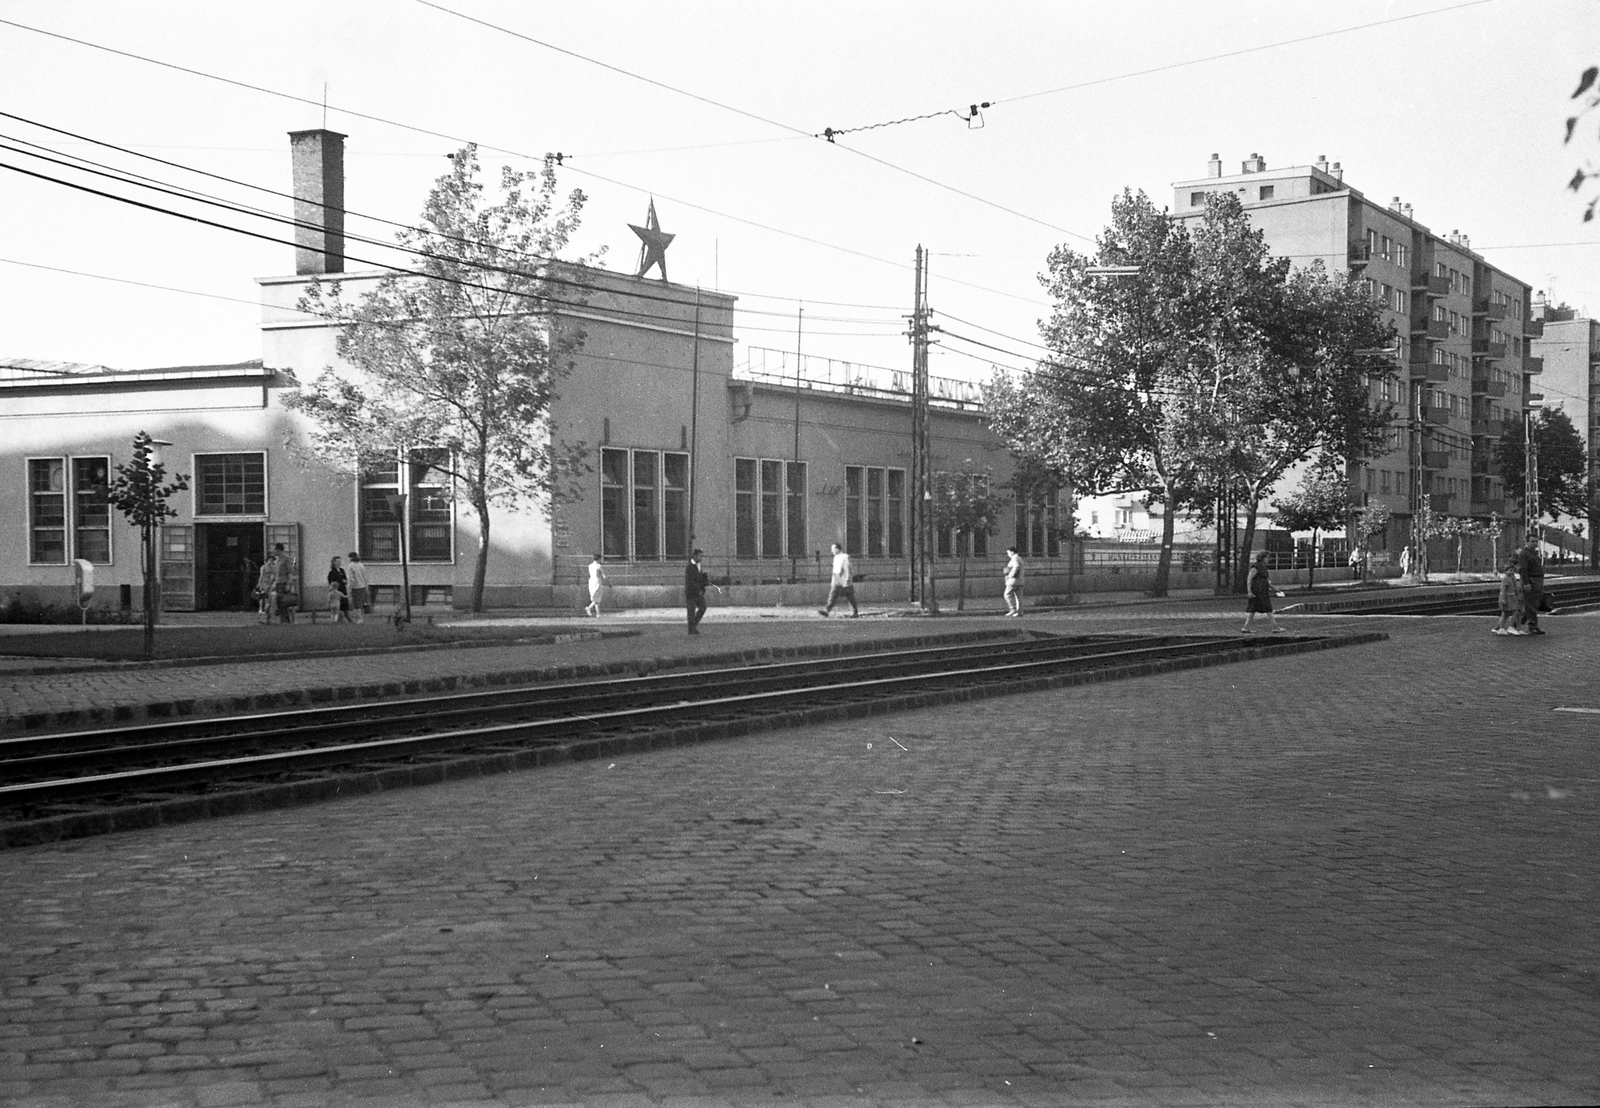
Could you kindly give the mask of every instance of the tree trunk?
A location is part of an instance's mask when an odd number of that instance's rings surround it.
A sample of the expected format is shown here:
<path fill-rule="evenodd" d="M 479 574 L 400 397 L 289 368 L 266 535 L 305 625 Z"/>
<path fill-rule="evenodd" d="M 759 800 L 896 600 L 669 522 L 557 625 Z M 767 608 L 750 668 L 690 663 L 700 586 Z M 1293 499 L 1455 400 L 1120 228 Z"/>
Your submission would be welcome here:
<path fill-rule="evenodd" d="M 1154 598 L 1165 597 L 1169 594 L 1170 574 L 1174 543 L 1176 507 L 1172 486 L 1169 482 L 1164 487 L 1164 505 L 1162 538 L 1155 579 L 1147 595 Z"/>
<path fill-rule="evenodd" d="M 481 613 L 483 609 L 483 597 L 490 546 L 491 521 L 487 503 L 474 500 L 473 506 L 479 517 L 479 547 L 475 561 L 470 610 L 474 613 Z"/>
<path fill-rule="evenodd" d="M 1252 558 L 1252 550 L 1257 521 L 1259 498 L 1253 488 L 1249 490 L 1250 499 L 1247 510 L 1245 529 L 1235 568 L 1234 592 L 1241 595 L 1246 592 L 1250 565 Z"/>

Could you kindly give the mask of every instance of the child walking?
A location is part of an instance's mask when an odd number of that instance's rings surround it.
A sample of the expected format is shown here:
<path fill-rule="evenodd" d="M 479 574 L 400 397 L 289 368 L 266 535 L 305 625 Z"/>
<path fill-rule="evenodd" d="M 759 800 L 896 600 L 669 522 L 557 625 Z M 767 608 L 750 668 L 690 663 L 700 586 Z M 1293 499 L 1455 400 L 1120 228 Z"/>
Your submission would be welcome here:
<path fill-rule="evenodd" d="M 1491 633 L 1499 635 L 1524 635 L 1528 634 L 1519 626 L 1522 603 L 1515 558 L 1507 561 L 1502 573 L 1498 604 L 1500 615 L 1499 622 Z"/>

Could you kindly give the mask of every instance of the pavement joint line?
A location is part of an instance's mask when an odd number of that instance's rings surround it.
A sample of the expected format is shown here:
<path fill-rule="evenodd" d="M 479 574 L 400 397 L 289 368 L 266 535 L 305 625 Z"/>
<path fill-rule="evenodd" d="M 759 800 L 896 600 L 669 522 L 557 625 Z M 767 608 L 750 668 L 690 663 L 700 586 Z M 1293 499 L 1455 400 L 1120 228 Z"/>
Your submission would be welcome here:
<path fill-rule="evenodd" d="M 102 709 L 69 708 L 56 711 L 0 716 L 0 736 L 48 728 L 192 718 L 311 704 L 393 698 L 397 693 L 416 694 L 452 691 L 462 687 L 507 686 L 635 673 L 643 675 L 665 669 L 703 664 L 713 666 L 842 653 L 841 644 L 826 643 L 783 647 L 763 647 L 710 654 L 630 659 L 610 663 L 556 664 L 527 669 L 396 681 L 320 685 L 231 697 L 184 697 Z M 917 646 L 1012 637 L 1024 629 L 1007 628 L 949 632 L 847 644 L 852 652 L 885 649 L 896 645 Z M 259 661 L 261 656 L 231 659 L 235 663 Z M 493 645 L 517 645 L 501 641 Z"/>
<path fill-rule="evenodd" d="M 1272 639 L 1257 643 L 1241 642 L 1237 648 L 1216 653 L 1134 663 L 1082 672 L 1037 677 L 969 688 L 906 693 L 866 703 L 802 707 L 758 717 L 676 726 L 623 737 L 600 737 L 514 751 L 499 750 L 459 757 L 447 754 L 422 762 L 355 773 L 324 774 L 305 780 L 235 788 L 225 792 L 0 825 L 0 850 L 211 818 L 299 806 L 349 795 L 360 795 L 566 763 L 641 753 L 750 734 L 1044 690 L 1092 684 L 1387 641 L 1387 632 L 1366 631 L 1299 639 Z"/>

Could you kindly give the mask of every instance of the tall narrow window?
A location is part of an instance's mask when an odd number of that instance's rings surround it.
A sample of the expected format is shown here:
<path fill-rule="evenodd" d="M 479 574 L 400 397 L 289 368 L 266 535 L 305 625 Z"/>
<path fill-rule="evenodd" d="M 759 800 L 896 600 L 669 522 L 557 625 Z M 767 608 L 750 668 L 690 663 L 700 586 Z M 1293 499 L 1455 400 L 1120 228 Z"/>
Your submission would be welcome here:
<path fill-rule="evenodd" d="M 845 548 L 850 555 L 861 555 L 863 551 L 862 507 L 865 494 L 865 472 L 862 466 L 846 466 L 846 527 Z"/>
<path fill-rule="evenodd" d="M 452 543 L 453 526 L 449 476 L 445 469 L 448 464 L 449 452 L 440 448 L 411 450 L 409 460 L 409 503 L 410 525 L 408 557 L 415 562 L 450 562 L 453 556 Z"/>
<path fill-rule="evenodd" d="M 867 544 L 866 555 L 870 557 L 881 557 L 884 552 L 883 502 L 885 481 L 884 470 L 877 468 L 872 468 L 867 470 L 866 530 Z"/>
<path fill-rule="evenodd" d="M 363 560 L 374 562 L 399 562 L 399 523 L 395 511 L 390 507 L 389 498 L 400 493 L 400 469 L 397 456 L 370 459 L 362 469 L 359 497 L 359 513 L 360 517 L 358 543 Z"/>
<path fill-rule="evenodd" d="M 63 564 L 67 562 L 65 464 L 62 458 L 29 459 L 30 564 Z"/>
<path fill-rule="evenodd" d="M 780 557 L 782 553 L 782 491 L 781 476 L 783 463 L 776 461 L 761 461 L 760 466 L 761 488 L 760 492 L 761 512 L 761 556 L 768 558 Z"/>
<path fill-rule="evenodd" d="M 111 552 L 110 507 L 107 494 L 109 459 L 91 457 L 72 459 L 74 540 L 75 556 L 96 564 L 109 564 L 112 560 Z"/>
<path fill-rule="evenodd" d="M 753 459 L 735 459 L 735 504 L 736 556 L 742 558 L 753 558 L 757 556 L 758 544 L 757 504 L 758 476 L 757 461 Z"/>
<path fill-rule="evenodd" d="M 663 457 L 663 528 L 664 554 L 669 559 L 686 559 L 690 551 L 688 508 L 689 455 L 684 453 L 665 453 Z"/>
<path fill-rule="evenodd" d="M 602 548 L 605 556 L 622 559 L 629 557 L 629 509 L 627 497 L 629 456 L 627 450 L 602 449 L 601 469 Z"/>
<path fill-rule="evenodd" d="M 788 554 L 793 558 L 803 558 L 806 554 L 807 537 L 806 520 L 806 462 L 791 462 L 786 464 L 786 488 L 787 500 L 786 521 Z"/>
<path fill-rule="evenodd" d="M 887 475 L 887 501 L 886 505 L 887 541 L 888 553 L 890 557 L 902 557 L 905 553 L 905 495 L 906 475 L 904 470 L 888 470 Z"/>
<path fill-rule="evenodd" d="M 633 507 L 634 541 L 633 557 L 637 560 L 659 560 L 659 520 L 656 509 L 658 481 L 659 454 L 654 451 L 633 451 L 632 473 L 633 477 L 632 503 Z"/>

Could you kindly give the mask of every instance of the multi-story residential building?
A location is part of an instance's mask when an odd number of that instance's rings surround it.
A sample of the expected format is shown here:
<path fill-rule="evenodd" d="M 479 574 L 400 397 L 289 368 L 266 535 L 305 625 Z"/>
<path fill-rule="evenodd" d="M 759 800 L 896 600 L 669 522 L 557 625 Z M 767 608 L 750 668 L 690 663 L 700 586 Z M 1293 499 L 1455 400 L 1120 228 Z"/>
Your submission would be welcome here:
<path fill-rule="evenodd" d="M 1596 390 L 1600 385 L 1600 321 L 1583 317 L 1566 305 L 1547 305 L 1541 293 L 1533 301 L 1533 316 L 1543 321 L 1543 335 L 1532 343 L 1533 354 L 1544 363 L 1540 383 L 1544 406 L 1564 411 L 1587 444 L 1587 480 L 1589 511 L 1585 522 L 1586 554 L 1591 566 L 1600 565 L 1600 542 L 1595 533 L 1600 520 L 1600 451 L 1595 447 L 1600 440 L 1600 411 L 1592 401 Z"/>
<path fill-rule="evenodd" d="M 1531 316 L 1531 288 L 1472 252 L 1468 236 L 1455 231 L 1441 237 L 1415 219 L 1411 206 L 1397 198 L 1382 206 L 1345 182 L 1341 166 L 1321 158 L 1314 164 L 1269 170 L 1260 154 L 1252 154 L 1235 174 L 1224 174 L 1221 158 L 1212 154 L 1206 178 L 1175 182 L 1174 214 L 1199 219 L 1211 194 L 1227 191 L 1238 198 L 1274 253 L 1304 267 L 1320 260 L 1330 273 L 1355 273 L 1398 333 L 1399 380 L 1373 381 L 1374 398 L 1397 405 L 1385 452 L 1350 467 L 1354 490 L 1367 501 L 1384 503 L 1392 517 L 1381 547 L 1396 553 L 1411 541 L 1412 523 L 1424 503 L 1435 513 L 1483 519 L 1520 513 L 1520 489 L 1506 489 L 1492 459 L 1496 442 L 1521 415 L 1532 394 L 1528 385 L 1543 366 L 1528 348 L 1542 325 Z"/>

